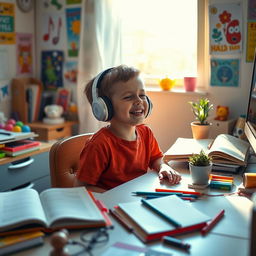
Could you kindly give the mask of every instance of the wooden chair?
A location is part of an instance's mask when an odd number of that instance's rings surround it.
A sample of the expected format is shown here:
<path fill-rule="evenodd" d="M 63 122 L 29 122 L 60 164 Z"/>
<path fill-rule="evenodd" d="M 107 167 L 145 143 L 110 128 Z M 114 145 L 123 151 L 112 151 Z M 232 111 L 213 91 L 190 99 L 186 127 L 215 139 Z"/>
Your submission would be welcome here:
<path fill-rule="evenodd" d="M 88 133 L 86 134 L 82 134 L 63 139 L 58 141 L 53 144 L 50 150 L 49 156 L 49 160 L 51 180 L 51 187 L 73 187 L 74 180 L 76 171 L 78 170 L 78 166 L 80 154 L 85 143 L 92 135 L 92 133 Z"/>

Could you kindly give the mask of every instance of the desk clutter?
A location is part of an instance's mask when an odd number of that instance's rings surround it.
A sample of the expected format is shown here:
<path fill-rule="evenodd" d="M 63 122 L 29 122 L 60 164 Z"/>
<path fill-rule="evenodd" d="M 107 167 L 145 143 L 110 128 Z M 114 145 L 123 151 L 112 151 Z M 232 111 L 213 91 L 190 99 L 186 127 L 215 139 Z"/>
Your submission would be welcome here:
<path fill-rule="evenodd" d="M 250 144 L 243 140 L 228 134 L 219 134 L 214 140 L 210 139 L 205 139 L 197 140 L 190 138 L 178 138 L 175 142 L 165 153 L 164 159 L 167 161 L 180 161 L 187 162 L 189 158 L 194 154 L 199 154 L 202 150 L 206 153 L 212 158 L 213 168 L 214 171 L 233 173 L 237 173 L 242 167 L 246 166 L 248 161 L 249 155 Z"/>

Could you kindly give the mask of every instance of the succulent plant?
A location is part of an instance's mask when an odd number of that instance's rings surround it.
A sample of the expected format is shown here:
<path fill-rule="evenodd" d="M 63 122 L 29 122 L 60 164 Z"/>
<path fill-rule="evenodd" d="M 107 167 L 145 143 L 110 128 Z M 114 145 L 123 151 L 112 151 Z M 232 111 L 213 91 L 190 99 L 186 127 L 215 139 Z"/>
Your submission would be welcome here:
<path fill-rule="evenodd" d="M 210 164 L 212 160 L 212 158 L 206 154 L 202 149 L 199 154 L 194 154 L 190 157 L 189 158 L 189 163 L 195 166 L 206 166 L 210 165 Z"/>

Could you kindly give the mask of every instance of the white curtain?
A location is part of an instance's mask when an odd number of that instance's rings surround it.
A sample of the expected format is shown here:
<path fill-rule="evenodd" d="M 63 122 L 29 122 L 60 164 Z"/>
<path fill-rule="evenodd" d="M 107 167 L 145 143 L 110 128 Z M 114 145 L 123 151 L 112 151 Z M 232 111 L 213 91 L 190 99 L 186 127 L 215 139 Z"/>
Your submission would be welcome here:
<path fill-rule="evenodd" d="M 121 25 L 118 8 L 118 0 L 84 0 L 82 6 L 82 14 L 79 57 L 78 62 L 78 72 L 77 95 L 79 122 L 79 133 L 94 132 L 96 131 L 106 123 L 100 122 L 93 116 L 89 102 L 83 92 L 85 86 L 88 81 L 104 69 L 121 64 Z"/>

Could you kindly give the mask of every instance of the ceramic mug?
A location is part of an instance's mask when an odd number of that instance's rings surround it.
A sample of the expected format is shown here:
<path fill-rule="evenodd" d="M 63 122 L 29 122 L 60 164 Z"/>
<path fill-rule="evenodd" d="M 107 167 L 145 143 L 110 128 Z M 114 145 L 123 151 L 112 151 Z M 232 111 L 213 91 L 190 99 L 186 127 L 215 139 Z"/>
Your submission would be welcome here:
<path fill-rule="evenodd" d="M 197 80 L 197 78 L 195 77 L 184 77 L 184 87 L 186 91 L 195 91 Z"/>

